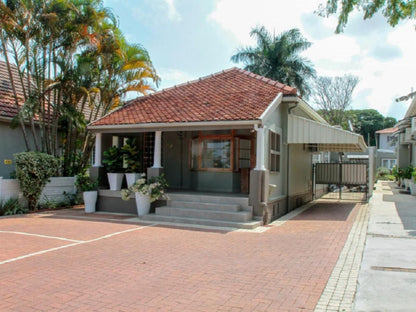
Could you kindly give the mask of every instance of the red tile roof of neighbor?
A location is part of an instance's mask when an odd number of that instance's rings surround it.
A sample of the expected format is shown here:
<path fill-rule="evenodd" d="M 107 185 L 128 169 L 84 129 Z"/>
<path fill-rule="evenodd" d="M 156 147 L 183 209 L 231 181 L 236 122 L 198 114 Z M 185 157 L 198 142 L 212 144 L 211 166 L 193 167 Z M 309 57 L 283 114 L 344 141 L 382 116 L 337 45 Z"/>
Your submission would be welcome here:
<path fill-rule="evenodd" d="M 18 113 L 18 109 L 16 106 L 8 71 L 6 63 L 0 60 L 0 117 L 4 117 L 11 118 L 15 117 Z M 18 95 L 23 99 L 23 92 L 22 87 L 18 82 L 16 85 L 16 91 Z M 16 67 L 12 65 L 12 74 L 15 80 L 17 80 L 19 76 Z"/>
<path fill-rule="evenodd" d="M 399 128 L 394 127 L 392 128 L 388 128 L 376 131 L 376 133 L 393 133 L 399 130 L 397 129 Z"/>
<path fill-rule="evenodd" d="M 233 68 L 157 92 L 147 96 L 140 97 L 130 101 L 123 107 L 92 123 L 92 126 L 137 124 L 144 123 L 164 123 L 187 122 L 214 121 L 253 120 L 258 119 L 279 93 L 286 95 L 297 95 L 296 89 L 278 82 L 246 71 L 238 68 Z"/>

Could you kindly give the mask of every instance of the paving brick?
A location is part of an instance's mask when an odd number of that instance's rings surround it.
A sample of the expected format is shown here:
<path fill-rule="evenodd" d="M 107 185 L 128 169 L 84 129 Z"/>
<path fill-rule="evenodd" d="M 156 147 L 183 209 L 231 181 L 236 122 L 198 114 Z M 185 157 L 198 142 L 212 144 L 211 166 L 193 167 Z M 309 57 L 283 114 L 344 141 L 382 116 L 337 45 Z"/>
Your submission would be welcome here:
<path fill-rule="evenodd" d="M 360 206 L 338 203 L 334 204 L 318 203 L 294 218 L 278 226 L 273 226 L 261 233 L 213 231 L 178 227 L 174 228 L 160 226 L 144 227 L 138 224 L 128 224 L 121 220 L 108 222 L 103 216 L 95 220 L 77 219 L 75 214 L 40 215 L 24 218 L 12 218 L 0 219 L 0 230 L 16 231 L 75 239 L 80 242 L 72 246 L 0 265 L 0 310 L 3 306 L 10 311 L 188 311 L 313 311 L 327 283 L 346 241 Z M 9 244 L 4 254 L 12 256 L 32 252 L 28 244 L 19 246 Z M 46 237 L 36 237 L 39 241 L 36 250 L 49 249 L 51 242 L 69 243 Z M 13 237 L 17 242 L 30 237 Z M 103 237 L 114 233 L 120 233 L 113 236 Z M 327 306 L 320 305 L 316 307 L 322 309 Z M 0 239 L 6 234 L 0 232 Z"/>

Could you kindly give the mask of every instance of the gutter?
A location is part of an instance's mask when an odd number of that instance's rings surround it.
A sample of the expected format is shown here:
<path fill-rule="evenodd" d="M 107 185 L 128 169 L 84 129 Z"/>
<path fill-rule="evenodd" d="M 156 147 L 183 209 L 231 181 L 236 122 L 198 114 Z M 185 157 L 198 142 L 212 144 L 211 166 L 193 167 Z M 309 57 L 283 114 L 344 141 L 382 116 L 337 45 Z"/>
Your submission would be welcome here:
<path fill-rule="evenodd" d="M 262 123 L 262 120 L 234 120 L 232 121 L 214 121 L 192 122 L 184 122 L 162 123 L 152 123 L 136 124 L 114 125 L 89 125 L 88 129 L 94 132 L 112 131 L 123 130 L 121 131 L 132 130 L 143 130 L 156 129 L 160 130 L 161 128 L 169 130 L 166 131 L 175 131 L 179 128 L 185 128 L 189 129 L 189 127 L 201 128 L 202 127 L 216 127 L 220 126 L 229 127 L 240 127 L 249 128 Z"/>

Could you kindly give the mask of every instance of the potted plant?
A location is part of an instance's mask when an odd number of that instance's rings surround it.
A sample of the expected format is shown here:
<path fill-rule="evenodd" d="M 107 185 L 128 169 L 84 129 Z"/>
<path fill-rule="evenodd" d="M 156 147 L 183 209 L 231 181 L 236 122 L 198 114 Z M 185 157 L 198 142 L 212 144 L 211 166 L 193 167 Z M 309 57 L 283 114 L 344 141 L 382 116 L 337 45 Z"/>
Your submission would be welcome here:
<path fill-rule="evenodd" d="M 140 164 L 140 154 L 136 144 L 136 139 L 128 139 L 125 145 L 121 149 L 123 154 L 124 160 L 125 174 L 128 187 L 134 184 L 135 181 L 141 177 L 141 173 L 139 173 L 141 167 Z"/>
<path fill-rule="evenodd" d="M 98 185 L 98 183 L 97 179 L 93 179 L 84 173 L 82 174 L 78 174 L 76 178 L 76 182 L 75 183 L 79 190 L 83 192 L 83 196 L 85 207 L 85 212 L 87 213 L 91 213 L 95 212 L 96 205 L 98 193 L 97 189 Z"/>
<path fill-rule="evenodd" d="M 410 165 L 404 169 L 403 172 L 403 177 L 405 186 L 405 190 L 408 190 L 410 187 L 410 183 L 412 179 L 412 174 L 414 170 L 414 169 L 412 165 Z"/>
<path fill-rule="evenodd" d="M 129 200 L 131 195 L 134 193 L 135 197 L 137 211 L 138 217 L 149 213 L 150 209 L 150 204 L 155 201 L 159 199 L 167 199 L 166 193 L 164 193 L 167 183 L 163 175 L 158 177 L 151 177 L 146 183 L 145 174 L 142 174 L 140 179 L 139 179 L 132 185 L 126 189 L 121 190 L 121 196 L 123 200 Z"/>
<path fill-rule="evenodd" d="M 106 168 L 107 172 L 108 179 L 110 187 L 110 190 L 120 190 L 122 182 L 124 176 L 123 163 L 123 154 L 120 148 L 114 146 L 109 149 L 103 153 L 103 163 Z"/>
<path fill-rule="evenodd" d="M 416 168 L 415 168 L 412 173 L 412 177 L 411 181 L 409 185 L 410 185 L 410 194 L 414 196 L 416 196 Z"/>

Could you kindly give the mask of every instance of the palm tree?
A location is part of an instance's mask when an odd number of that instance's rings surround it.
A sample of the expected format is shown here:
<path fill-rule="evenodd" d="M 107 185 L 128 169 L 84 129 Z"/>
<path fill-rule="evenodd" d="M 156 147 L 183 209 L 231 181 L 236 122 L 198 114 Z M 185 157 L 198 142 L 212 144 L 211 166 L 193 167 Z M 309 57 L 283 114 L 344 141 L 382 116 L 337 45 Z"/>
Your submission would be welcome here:
<path fill-rule="evenodd" d="M 309 60 L 301 56 L 300 53 L 310 47 L 311 43 L 304 38 L 298 29 L 291 29 L 282 33 L 277 36 L 271 35 L 263 26 L 251 29 L 250 36 L 257 39 L 257 46 L 241 48 L 230 59 L 235 63 L 244 63 L 244 69 L 280 82 L 297 88 L 301 95 L 306 97 L 312 92 L 308 84 L 308 80 L 316 76 L 316 72 Z"/>
<path fill-rule="evenodd" d="M 13 65 L 19 73 L 13 77 L 12 83 L 15 105 L 20 108 L 19 119 L 26 144 L 29 149 L 27 128 L 25 124 L 29 123 L 36 149 L 58 157 L 62 160 L 62 174 L 75 175 L 88 165 L 95 137 L 85 128 L 88 122 L 107 113 L 112 109 L 123 104 L 121 99 L 126 92 L 135 91 L 143 94 L 153 89 L 153 84 L 158 84 L 159 80 L 148 53 L 142 46 L 128 43 L 118 27 L 117 22 L 111 10 L 103 7 L 103 0 L 0 0 L 0 56 L 4 57 L 10 73 Z M 21 86 L 20 93 L 15 90 L 17 85 Z M 64 149 L 60 148 L 64 142 Z"/>

